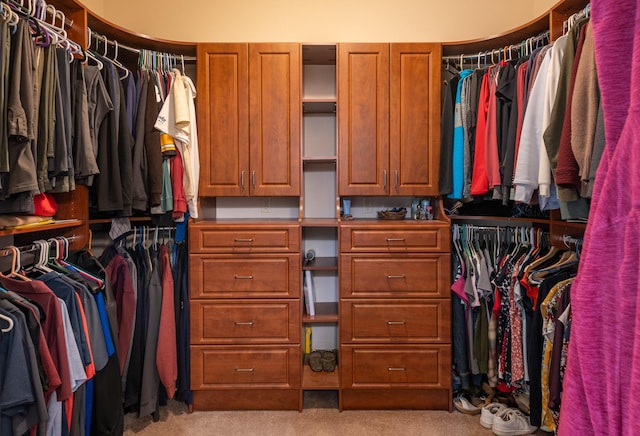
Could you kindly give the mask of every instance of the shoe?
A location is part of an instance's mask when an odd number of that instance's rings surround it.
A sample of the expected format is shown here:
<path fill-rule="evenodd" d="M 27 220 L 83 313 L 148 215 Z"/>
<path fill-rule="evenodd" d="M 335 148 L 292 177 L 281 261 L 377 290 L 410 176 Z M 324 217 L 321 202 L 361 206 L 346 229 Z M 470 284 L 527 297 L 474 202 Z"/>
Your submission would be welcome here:
<path fill-rule="evenodd" d="M 320 351 L 313 351 L 307 356 L 307 360 L 310 367 L 313 372 L 319 372 L 323 370 L 323 366 L 321 360 L 322 356 L 322 352 Z"/>
<path fill-rule="evenodd" d="M 517 405 L 517 406 L 525 415 L 529 415 L 530 413 L 530 402 L 529 395 L 525 393 L 514 393 L 513 396 Z"/>
<path fill-rule="evenodd" d="M 485 428 L 492 429 L 494 418 L 497 415 L 507 409 L 507 408 L 504 404 L 500 403 L 493 402 L 481 408 L 480 424 Z"/>
<path fill-rule="evenodd" d="M 337 350 L 329 350 L 322 352 L 321 362 L 322 370 L 327 372 L 331 372 L 335 371 L 336 365 L 336 360 Z"/>
<path fill-rule="evenodd" d="M 509 408 L 500 413 L 499 415 L 494 416 L 492 428 L 493 433 L 498 436 L 509 436 L 526 435 L 534 433 L 537 429 L 537 427 L 530 425 L 529 418 L 522 413 L 519 409 Z"/>
<path fill-rule="evenodd" d="M 472 404 L 469 400 L 462 395 L 460 395 L 453 400 L 454 406 L 459 412 L 472 415 L 480 414 L 481 409 Z"/>

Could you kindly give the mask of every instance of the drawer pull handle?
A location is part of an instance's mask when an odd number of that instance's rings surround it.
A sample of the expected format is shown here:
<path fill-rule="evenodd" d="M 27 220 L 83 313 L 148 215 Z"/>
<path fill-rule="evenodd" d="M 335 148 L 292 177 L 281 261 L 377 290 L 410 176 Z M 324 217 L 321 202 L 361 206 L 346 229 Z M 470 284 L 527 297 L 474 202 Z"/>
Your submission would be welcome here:
<path fill-rule="evenodd" d="M 405 240 L 405 238 L 387 238 L 387 242 L 404 242 Z"/>
<path fill-rule="evenodd" d="M 237 321 L 233 323 L 238 326 L 251 326 L 255 323 L 253 321 L 243 322 L 237 322 Z"/>
<path fill-rule="evenodd" d="M 245 188 L 245 173 L 244 169 L 241 173 L 241 189 L 244 190 Z"/>
<path fill-rule="evenodd" d="M 404 279 L 405 277 L 405 275 L 387 275 L 387 278 L 390 279 Z"/>
<path fill-rule="evenodd" d="M 243 275 L 234 275 L 235 279 L 253 279 L 254 277 L 253 275 L 241 276 Z"/>
<path fill-rule="evenodd" d="M 388 367 L 388 371 L 404 371 L 407 370 L 403 367 Z"/>
<path fill-rule="evenodd" d="M 406 325 L 406 322 L 404 321 L 387 321 L 387 324 L 390 325 Z"/>
<path fill-rule="evenodd" d="M 236 368 L 235 371 L 238 372 L 252 372 L 255 370 L 252 368 Z"/>
<path fill-rule="evenodd" d="M 239 242 L 250 243 L 254 241 L 254 239 L 252 238 L 234 238 L 235 242 Z"/>

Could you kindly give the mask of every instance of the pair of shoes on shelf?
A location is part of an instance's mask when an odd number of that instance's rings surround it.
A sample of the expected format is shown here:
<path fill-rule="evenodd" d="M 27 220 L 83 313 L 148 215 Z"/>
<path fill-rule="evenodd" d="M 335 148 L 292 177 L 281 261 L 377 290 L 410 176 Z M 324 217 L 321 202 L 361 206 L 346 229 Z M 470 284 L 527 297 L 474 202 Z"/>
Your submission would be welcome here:
<path fill-rule="evenodd" d="M 331 372 L 335 371 L 337 358 L 337 350 L 317 350 L 311 352 L 308 356 L 308 362 L 310 367 L 313 372 L 318 372 L 322 371 Z"/>
<path fill-rule="evenodd" d="M 507 407 L 504 403 L 491 403 L 482 408 L 480 422 L 483 427 L 491 429 L 496 436 L 509 436 L 526 435 L 534 433 L 537 429 L 537 427 L 530 425 L 529 417 L 523 414 L 519 409 Z"/>

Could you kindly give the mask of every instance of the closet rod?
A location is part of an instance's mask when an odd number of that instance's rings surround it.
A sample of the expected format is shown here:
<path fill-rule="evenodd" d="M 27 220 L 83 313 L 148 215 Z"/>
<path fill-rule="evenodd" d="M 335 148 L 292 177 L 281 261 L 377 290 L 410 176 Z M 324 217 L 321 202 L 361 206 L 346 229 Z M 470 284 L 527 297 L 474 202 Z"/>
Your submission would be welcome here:
<path fill-rule="evenodd" d="M 481 52 L 474 54 L 463 54 L 442 56 L 442 61 L 456 60 L 464 62 L 465 59 L 469 61 L 477 59 L 484 58 L 485 64 L 487 59 L 492 59 L 497 53 L 499 61 L 501 56 L 506 57 L 508 52 L 510 58 L 512 50 L 518 50 L 522 51 L 523 48 L 529 49 L 530 53 L 533 48 L 533 44 L 536 44 L 550 37 L 550 31 L 546 31 L 534 36 L 533 36 L 524 40 L 520 43 Z"/>
<path fill-rule="evenodd" d="M 74 21 L 70 19 L 66 18 L 66 16 L 52 5 L 48 4 L 42 0 L 36 0 L 33 4 L 29 0 L 26 6 L 23 1 L 19 2 L 15 0 L 4 0 L 2 3 L 14 9 L 18 10 L 27 16 L 34 16 L 44 21 L 48 12 L 53 19 L 53 23 L 49 23 L 55 25 L 56 18 L 64 18 L 64 27 L 69 28 L 73 27 Z M 35 7 L 36 11 L 31 11 L 31 6 Z"/>
<path fill-rule="evenodd" d="M 105 36 L 98 33 L 90 29 L 89 29 L 91 36 L 96 38 L 96 40 L 104 42 L 114 47 L 120 48 L 124 49 L 128 51 L 140 55 L 141 49 L 134 48 L 124 44 L 119 43 L 115 40 L 110 40 Z M 194 62 L 198 59 L 193 56 L 185 56 L 180 54 L 168 53 L 164 53 L 168 54 L 176 59 L 193 62 Z M 155 52 L 162 53 L 156 50 L 150 50 L 144 49 L 150 52 Z"/>
<path fill-rule="evenodd" d="M 21 253 L 27 253 L 41 249 L 33 243 L 25 246 L 15 247 Z M 0 257 L 6 256 L 14 253 L 10 248 L 6 247 L 4 248 L 0 248 Z M 69 244 L 79 237 L 73 234 L 72 236 L 66 237 L 65 238 Z"/>

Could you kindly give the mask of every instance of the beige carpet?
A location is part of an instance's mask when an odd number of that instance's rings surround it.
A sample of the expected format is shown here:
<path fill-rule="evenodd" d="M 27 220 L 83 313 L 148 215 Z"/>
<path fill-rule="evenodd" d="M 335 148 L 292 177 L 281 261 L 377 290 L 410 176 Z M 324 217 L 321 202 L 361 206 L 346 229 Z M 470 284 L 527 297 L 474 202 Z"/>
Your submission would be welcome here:
<path fill-rule="evenodd" d="M 324 397 L 306 397 L 303 413 L 295 411 L 262 411 L 196 412 L 189 414 L 187 408 L 184 404 L 173 401 L 161 409 L 159 422 L 152 422 L 150 417 L 137 418 L 131 414 L 125 416 L 125 435 L 153 436 L 198 435 L 248 436 L 252 435 L 305 436 L 370 435 L 435 436 L 492 435 L 491 431 L 479 426 L 479 415 L 473 416 L 443 411 L 347 411 L 339 412 L 333 403 L 333 399 Z"/>

